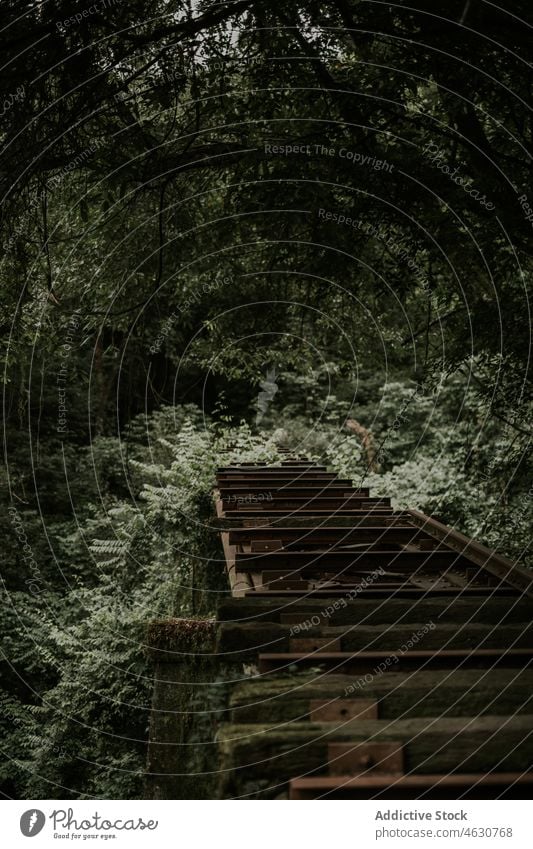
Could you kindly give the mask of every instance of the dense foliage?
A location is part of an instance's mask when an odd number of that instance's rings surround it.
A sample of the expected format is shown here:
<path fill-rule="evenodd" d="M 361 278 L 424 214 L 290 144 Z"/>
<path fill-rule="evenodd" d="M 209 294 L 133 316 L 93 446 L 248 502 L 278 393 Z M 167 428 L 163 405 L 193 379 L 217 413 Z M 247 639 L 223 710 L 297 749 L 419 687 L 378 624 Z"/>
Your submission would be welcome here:
<path fill-rule="evenodd" d="M 210 497 L 214 467 L 229 458 L 274 458 L 280 440 L 407 506 L 419 507 L 526 563 L 533 503 L 530 480 L 530 283 L 533 209 L 528 152 L 531 140 L 528 3 L 514 0 L 503 9 L 482 0 L 419 0 L 394 4 L 340 0 L 276 3 L 259 0 L 137 0 L 94 4 L 84 10 L 71 0 L 39 5 L 28 0 L 2 0 L 0 272 L 6 505 L 0 520 L 4 543 L 0 722 L 5 760 L 0 776 L 4 794 L 17 797 L 130 797 L 141 794 L 151 683 L 144 643 L 146 625 L 154 616 L 212 616 L 214 603 L 201 590 L 206 562 L 222 578 Z"/>
<path fill-rule="evenodd" d="M 387 4 L 344 1 L 276 4 L 255 0 L 223 3 L 150 0 L 108 5 L 76 23 L 73 0 L 37 6 L 8 0 L 3 5 L 5 63 L 3 133 L 3 267 L 5 351 L 16 407 L 20 385 L 30 386 L 54 422 L 57 352 L 76 313 L 75 348 L 66 366 L 79 391 L 92 379 L 90 406 L 94 428 L 106 430 L 116 397 L 122 416 L 175 395 L 193 397 L 207 370 L 206 398 L 209 404 L 228 381 L 258 381 L 266 359 L 298 369 L 333 360 L 346 371 L 397 363 L 419 372 L 435 360 L 442 367 L 471 369 L 496 412 L 525 418 L 521 403 L 528 394 L 530 336 L 526 287 L 531 271 L 527 149 L 531 139 L 531 121 L 525 105 L 531 86 L 531 67 L 527 61 L 527 3 L 514 1 L 505 11 L 481 0 Z M 79 434 L 85 426 L 85 408 L 71 411 L 70 431 Z M 31 366 L 19 353 L 29 345 L 36 347 Z M 32 80 L 28 79 L 27 50 L 32 52 Z"/>
<path fill-rule="evenodd" d="M 209 522 L 212 512 L 211 492 L 215 467 L 232 457 L 247 460 L 279 458 L 272 439 L 252 435 L 247 425 L 237 429 L 202 427 L 200 410 L 187 407 L 162 410 L 147 419 L 134 419 L 124 440 L 99 438 L 78 457 L 78 474 L 90 483 L 93 460 L 104 472 L 78 503 L 76 521 L 54 514 L 46 516 L 48 551 L 43 543 L 42 524 L 32 510 L 12 508 L 8 533 L 13 560 L 6 566 L 3 600 L 7 630 L 0 722 L 3 730 L 5 756 L 1 776 L 5 793 L 31 798 L 64 798 L 84 796 L 131 798 L 141 795 L 152 681 L 145 643 L 147 625 L 154 618 L 213 615 L 218 592 L 202 593 L 208 571 L 210 586 L 226 591 L 218 531 Z M 21 568 L 29 577 L 21 584 Z M 61 486 L 57 476 L 50 485 Z"/>

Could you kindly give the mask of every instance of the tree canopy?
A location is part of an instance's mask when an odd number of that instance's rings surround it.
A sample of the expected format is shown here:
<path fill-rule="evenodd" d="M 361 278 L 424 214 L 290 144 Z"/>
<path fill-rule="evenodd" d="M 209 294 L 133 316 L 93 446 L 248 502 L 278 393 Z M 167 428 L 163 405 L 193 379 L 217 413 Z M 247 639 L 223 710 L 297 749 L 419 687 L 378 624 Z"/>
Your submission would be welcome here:
<path fill-rule="evenodd" d="M 9 760 L 0 775 L 3 793 L 30 798 L 136 797 L 141 790 L 151 676 L 144 651 L 144 629 L 152 617 L 211 615 L 213 602 L 197 592 L 199 562 L 214 559 L 210 491 L 215 466 L 232 458 L 275 460 L 279 440 L 405 506 L 419 507 L 522 562 L 530 544 L 531 308 L 533 193 L 531 186 L 531 31 L 529 3 L 513 0 L 501 8 L 487 0 L 337 0 L 276 3 L 259 0 L 97 0 L 91 5 L 2 0 L 0 268 L 5 482 L 9 508 L 0 521 L 7 548 L 2 575 L 6 648 L 0 667 L 0 721 Z"/>
<path fill-rule="evenodd" d="M 526 3 L 515 2 L 504 11 L 482 1 L 388 5 L 347 1 L 277 4 L 258 2 L 203 3 L 135 2 L 126 6 L 103 0 L 84 15 L 75 4 L 5 3 L 3 100 L 4 105 L 2 173 L 5 312 L 5 339 L 12 338 L 8 368 L 20 368 L 17 345 L 22 323 L 32 333 L 39 318 L 39 356 L 60 337 L 74 310 L 79 309 L 87 369 L 94 355 L 95 403 L 103 409 L 117 388 L 121 407 L 143 408 L 145 388 L 152 400 L 179 395 L 208 371 L 230 380 L 257 380 L 266 360 L 299 367 L 323 359 L 384 369 L 393 361 L 419 373 L 437 364 L 451 370 L 466 365 L 500 411 L 527 395 L 530 338 L 527 317 L 531 221 L 527 213 L 531 119 L 525 105 L 531 84 Z"/>

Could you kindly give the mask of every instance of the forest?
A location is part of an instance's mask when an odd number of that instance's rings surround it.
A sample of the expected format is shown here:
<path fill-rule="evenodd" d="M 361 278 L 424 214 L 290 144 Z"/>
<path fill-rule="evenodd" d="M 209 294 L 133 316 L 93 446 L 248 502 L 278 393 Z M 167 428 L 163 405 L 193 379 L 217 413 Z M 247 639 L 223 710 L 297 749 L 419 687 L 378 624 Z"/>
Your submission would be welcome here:
<path fill-rule="evenodd" d="M 277 460 L 280 445 L 313 458 L 376 494 L 392 494 L 394 506 L 418 508 L 523 565 L 531 567 L 531 236 L 533 224 L 530 5 L 517 0 L 500 7 L 484 0 L 400 0 L 395 4 L 341 0 L 274 3 L 263 0 L 99 0 L 90 6 L 70 1 L 2 0 L 0 284 L 3 393 L 2 640 L 0 687 L 1 791 L 7 799 L 142 799 L 152 681 L 145 634 L 154 618 L 214 616 L 213 599 L 200 588 L 207 569 L 225 586 L 211 502 L 215 469 L 229 461 Z"/>

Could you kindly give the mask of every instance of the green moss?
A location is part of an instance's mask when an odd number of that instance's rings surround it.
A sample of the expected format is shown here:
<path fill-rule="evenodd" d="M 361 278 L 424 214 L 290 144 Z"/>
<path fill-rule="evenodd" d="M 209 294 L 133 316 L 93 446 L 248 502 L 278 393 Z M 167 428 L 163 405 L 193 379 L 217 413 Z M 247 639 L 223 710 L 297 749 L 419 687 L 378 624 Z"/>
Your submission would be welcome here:
<path fill-rule="evenodd" d="M 215 651 L 216 623 L 214 619 L 182 619 L 172 618 L 165 620 L 154 621 L 149 624 L 147 631 L 147 639 L 148 651 L 154 660 L 160 662 L 175 662 L 186 661 L 192 654 L 198 658 L 210 658 Z"/>

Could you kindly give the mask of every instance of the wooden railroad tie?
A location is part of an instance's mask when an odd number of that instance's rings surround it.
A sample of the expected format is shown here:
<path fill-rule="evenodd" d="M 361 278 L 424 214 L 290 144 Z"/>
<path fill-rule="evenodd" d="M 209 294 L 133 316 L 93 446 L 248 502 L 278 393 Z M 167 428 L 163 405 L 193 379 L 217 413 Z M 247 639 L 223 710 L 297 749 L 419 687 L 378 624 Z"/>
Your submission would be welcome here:
<path fill-rule="evenodd" d="M 233 684 L 228 712 L 216 735 L 221 756 L 221 796 L 294 799 L 331 798 L 528 798 L 533 784 L 533 656 L 532 577 L 527 570 L 417 510 L 394 510 L 389 497 L 377 496 L 304 457 L 291 457 L 286 449 L 279 463 L 232 463 L 218 469 L 214 496 L 232 597 L 219 604 L 216 649 L 221 662 L 242 663 L 243 677 Z"/>

